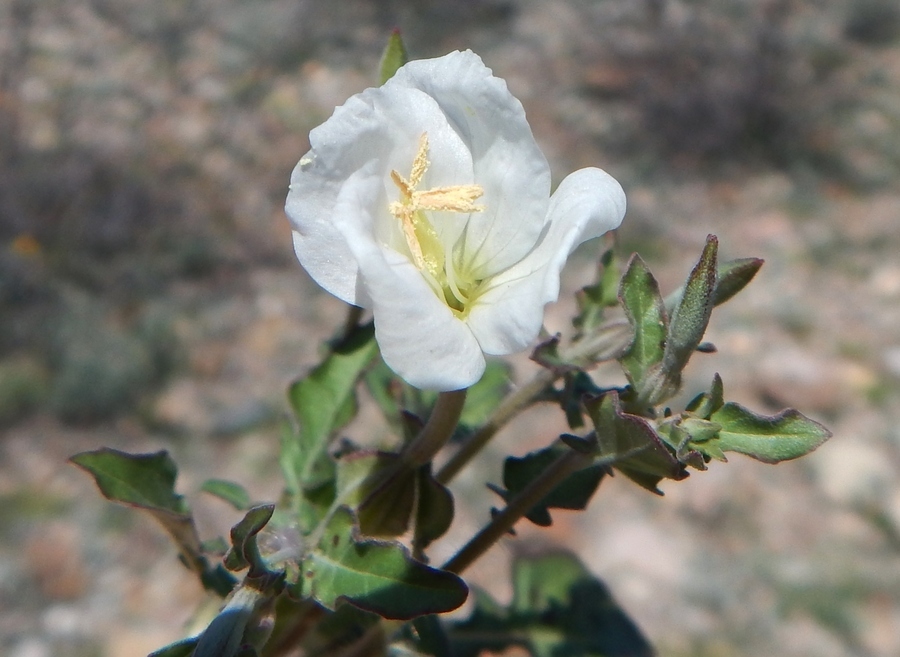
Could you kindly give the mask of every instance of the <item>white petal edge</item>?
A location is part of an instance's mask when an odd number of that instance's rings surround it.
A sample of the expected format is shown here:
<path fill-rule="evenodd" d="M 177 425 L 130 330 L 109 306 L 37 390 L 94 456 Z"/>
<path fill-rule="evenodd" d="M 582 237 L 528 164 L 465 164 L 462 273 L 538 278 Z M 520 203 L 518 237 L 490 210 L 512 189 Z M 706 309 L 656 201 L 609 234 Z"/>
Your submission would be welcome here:
<path fill-rule="evenodd" d="M 388 213 L 389 202 L 396 199 L 398 191 L 390 181 L 390 170 L 395 169 L 408 176 L 422 133 L 429 133 L 432 164 L 427 174 L 433 185 L 469 184 L 473 178 L 473 166 L 469 150 L 449 124 L 438 103 L 421 90 L 394 85 L 366 90 L 350 98 L 325 122 L 310 133 L 311 149 L 294 168 L 285 208 L 292 225 L 294 249 L 298 259 L 314 280 L 329 292 L 348 303 L 365 306 L 366 300 L 355 295 L 361 290 L 357 284 L 358 266 L 344 240 L 336 229 L 332 215 L 337 197 L 349 174 L 367 167 L 381 174 L 383 186 L 371 188 L 372 195 L 367 206 L 379 221 L 377 233 L 387 243 L 396 242 L 395 247 L 405 248 L 398 224 Z M 464 216 L 451 216 L 438 223 L 436 229 L 439 234 L 447 232 L 449 240 L 456 240 L 464 228 Z"/>
<path fill-rule="evenodd" d="M 441 391 L 457 390 L 471 386 L 480 379 L 485 367 L 485 360 L 479 344 L 467 326 L 436 296 L 415 266 L 404 256 L 377 243 L 372 236 L 372 218 L 365 204 L 372 187 L 383 184 L 379 176 L 359 172 L 351 176 L 342 189 L 335 206 L 335 224 L 344 236 L 359 266 L 360 277 L 374 315 L 376 338 L 386 364 L 403 379 L 417 388 Z"/>
<path fill-rule="evenodd" d="M 413 61 L 401 68 L 393 80 L 422 90 L 437 101 L 448 120 L 471 150 L 475 169 L 475 181 L 484 188 L 484 196 L 478 201 L 486 207 L 483 213 L 472 215 L 465 233 L 460 265 L 479 278 L 502 271 L 525 256 L 534 246 L 543 230 L 550 187 L 550 167 L 534 138 L 522 105 L 510 92 L 505 81 L 494 76 L 478 55 L 470 51 L 456 52 L 439 58 Z"/>
<path fill-rule="evenodd" d="M 595 168 L 587 168 L 574 172 L 565 178 L 551 198 L 548 213 L 549 226 L 545 234 L 534 250 L 523 259 L 491 280 L 490 287 L 478 300 L 467 318 L 467 322 L 484 352 L 493 355 L 503 355 L 524 349 L 536 338 L 542 326 L 544 305 L 559 298 L 560 273 L 569 255 L 581 243 L 618 227 L 626 212 L 626 198 L 620 184 L 606 172 Z"/>

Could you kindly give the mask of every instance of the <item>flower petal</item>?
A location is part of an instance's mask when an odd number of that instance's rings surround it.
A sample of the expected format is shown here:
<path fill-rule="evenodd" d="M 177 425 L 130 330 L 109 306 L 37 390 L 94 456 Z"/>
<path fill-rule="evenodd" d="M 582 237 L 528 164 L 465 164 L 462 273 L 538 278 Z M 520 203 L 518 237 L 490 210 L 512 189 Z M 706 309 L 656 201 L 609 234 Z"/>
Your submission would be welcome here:
<path fill-rule="evenodd" d="M 574 172 L 565 178 L 551 198 L 548 213 L 549 227 L 536 248 L 519 262 L 490 281 L 490 288 L 479 296 L 466 321 L 486 354 L 500 355 L 525 349 L 535 338 L 541 328 L 544 305 L 558 299 L 561 270 L 571 252 L 581 243 L 618 227 L 624 216 L 626 205 L 624 192 L 617 181 L 600 169 L 588 168 Z"/>
<path fill-rule="evenodd" d="M 333 217 L 336 200 L 349 176 L 367 166 L 381 175 L 382 184 L 371 188 L 365 205 L 375 218 L 374 233 L 385 243 L 402 252 L 407 247 L 398 221 L 387 210 L 400 193 L 390 180 L 391 169 L 408 176 L 422 134 L 428 132 L 431 164 L 427 173 L 428 184 L 435 186 L 471 183 L 474 176 L 471 155 L 436 102 L 422 91 L 388 83 L 384 87 L 367 90 L 351 98 L 334 112 L 330 119 L 310 133 L 311 149 L 293 170 L 286 206 L 294 231 L 293 239 L 296 256 L 316 282 L 339 298 L 349 303 L 365 305 L 358 296 L 358 266 L 343 237 L 335 227 Z M 456 240 L 464 228 L 466 217 L 460 216 L 436 223 L 435 230 L 443 239 Z"/>
<path fill-rule="evenodd" d="M 474 278 L 484 278 L 503 270 L 519 260 L 533 248 L 543 229 L 550 188 L 550 172 L 546 159 L 536 144 L 521 104 L 509 91 L 505 81 L 494 76 L 477 55 L 468 51 L 452 53 L 437 59 L 413 61 L 404 66 L 392 80 L 422 90 L 435 99 L 451 124 L 471 151 L 474 163 L 474 179 L 485 191 L 479 203 L 485 206 L 485 212 L 471 215 L 456 257 L 457 269 L 468 273 Z"/>
<path fill-rule="evenodd" d="M 366 204 L 372 188 L 382 184 L 379 176 L 360 172 L 350 177 L 342 189 L 334 208 L 334 224 L 344 237 L 358 264 L 365 295 L 374 313 L 376 336 L 382 355 L 388 366 L 407 382 L 418 388 L 445 391 L 466 388 L 479 380 L 485 368 L 485 362 L 480 346 L 467 326 L 436 296 L 418 270 L 406 257 L 377 243 L 372 236 L 372 216 Z"/>

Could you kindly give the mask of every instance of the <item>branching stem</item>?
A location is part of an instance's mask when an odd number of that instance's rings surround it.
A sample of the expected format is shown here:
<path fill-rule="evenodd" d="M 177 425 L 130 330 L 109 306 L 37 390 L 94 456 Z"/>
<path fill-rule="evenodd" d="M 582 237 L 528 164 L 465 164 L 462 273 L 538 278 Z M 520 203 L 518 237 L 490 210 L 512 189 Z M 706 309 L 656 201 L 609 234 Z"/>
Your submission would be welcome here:
<path fill-rule="evenodd" d="M 513 392 L 504 399 L 485 423 L 462 443 L 459 449 L 443 467 L 435 475 L 436 480 L 443 484 L 449 483 L 468 462 L 481 451 L 484 447 L 503 426 L 522 410 L 532 404 L 537 396 L 559 376 L 554 371 L 547 369 L 542 369 L 530 381 Z"/>
<path fill-rule="evenodd" d="M 460 574 L 480 557 L 512 528 L 518 520 L 524 516 L 538 503 L 558 485 L 573 473 L 591 465 L 594 459 L 590 456 L 571 450 L 562 455 L 510 501 L 504 509 L 493 517 L 491 521 L 462 548 L 443 566 L 444 570 Z"/>
<path fill-rule="evenodd" d="M 475 457 L 498 432 L 501 428 L 521 411 L 534 403 L 544 389 L 563 376 L 563 371 L 543 368 L 527 383 L 510 394 L 499 404 L 494 412 L 484 424 L 463 442 L 459 449 L 443 467 L 435 475 L 436 480 L 446 485 Z M 624 321 L 611 322 L 595 332 L 571 344 L 563 353 L 564 360 L 585 366 L 613 358 L 628 346 L 631 336 L 630 325 Z"/>

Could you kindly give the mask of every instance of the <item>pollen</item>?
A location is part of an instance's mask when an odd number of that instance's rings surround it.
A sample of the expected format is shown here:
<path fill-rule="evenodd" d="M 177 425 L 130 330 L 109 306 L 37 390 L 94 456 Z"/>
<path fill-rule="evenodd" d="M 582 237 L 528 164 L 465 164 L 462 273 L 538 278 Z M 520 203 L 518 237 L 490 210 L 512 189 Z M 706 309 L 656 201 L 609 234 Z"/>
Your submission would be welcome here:
<path fill-rule="evenodd" d="M 391 179 L 400 191 L 400 200 L 391 203 L 389 207 L 391 214 L 401 222 L 404 235 L 414 262 L 420 270 L 435 268 L 438 263 L 429 261 L 436 259 L 427 257 L 422 247 L 423 239 L 429 241 L 436 236 L 433 228 L 422 213 L 428 211 L 450 212 L 467 214 L 484 211 L 483 207 L 473 203 L 484 194 L 481 185 L 465 185 L 437 187 L 425 190 L 417 190 L 429 166 L 428 153 L 429 146 L 427 133 L 423 133 L 419 140 L 418 149 L 411 168 L 409 179 L 405 178 L 395 170 L 391 170 Z"/>

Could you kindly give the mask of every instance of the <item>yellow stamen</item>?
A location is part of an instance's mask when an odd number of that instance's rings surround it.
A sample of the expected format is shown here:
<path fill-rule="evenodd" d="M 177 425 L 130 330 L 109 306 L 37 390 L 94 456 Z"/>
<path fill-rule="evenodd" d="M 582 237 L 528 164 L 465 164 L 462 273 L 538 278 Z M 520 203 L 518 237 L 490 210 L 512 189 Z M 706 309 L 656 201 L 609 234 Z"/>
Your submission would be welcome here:
<path fill-rule="evenodd" d="M 391 170 L 391 179 L 400 191 L 400 200 L 389 204 L 390 212 L 401 222 L 404 234 L 414 263 L 420 270 L 436 269 L 430 273 L 436 275 L 443 265 L 433 254 L 429 259 L 422 249 L 422 241 L 429 243 L 438 243 L 436 232 L 422 212 L 427 211 L 437 211 L 461 213 L 483 212 L 484 207 L 475 205 L 474 201 L 483 195 L 483 188 L 478 185 L 465 185 L 440 187 L 420 191 L 416 189 L 421 182 L 429 166 L 427 132 L 421 136 L 408 181 L 395 170 Z"/>

